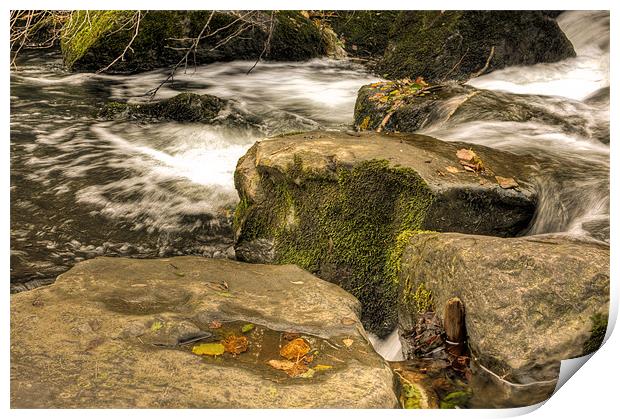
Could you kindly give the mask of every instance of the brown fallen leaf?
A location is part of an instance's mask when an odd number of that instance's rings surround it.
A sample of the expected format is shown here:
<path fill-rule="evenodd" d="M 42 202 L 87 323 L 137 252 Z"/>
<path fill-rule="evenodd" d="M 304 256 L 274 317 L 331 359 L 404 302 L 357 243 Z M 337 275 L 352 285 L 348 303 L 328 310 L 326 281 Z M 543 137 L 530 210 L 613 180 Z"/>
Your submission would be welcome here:
<path fill-rule="evenodd" d="M 445 168 L 447 172 L 452 173 L 459 173 L 460 171 L 459 169 L 453 166 L 448 166 Z"/>
<path fill-rule="evenodd" d="M 286 372 L 290 377 L 294 377 L 298 376 L 302 374 L 308 370 L 308 366 L 303 363 L 294 362 L 287 360 L 271 360 L 267 362 L 271 367 Z"/>
<path fill-rule="evenodd" d="M 217 329 L 222 327 L 222 323 L 221 322 L 217 320 L 214 320 L 210 322 L 209 327 L 211 329 Z"/>
<path fill-rule="evenodd" d="M 280 355 L 285 358 L 289 360 L 293 360 L 297 361 L 306 355 L 310 351 L 310 347 L 305 340 L 301 338 L 298 338 L 291 341 L 284 346 L 280 350 Z"/>
<path fill-rule="evenodd" d="M 352 345 L 354 341 L 353 340 L 349 338 L 346 338 L 342 340 L 343 344 L 347 347 L 353 346 Z"/>
<path fill-rule="evenodd" d="M 468 162 L 473 160 L 476 155 L 474 151 L 469 149 L 459 149 L 456 153 L 457 158 L 461 160 L 468 161 Z"/>
<path fill-rule="evenodd" d="M 247 337 L 243 336 L 237 336 L 231 335 L 226 338 L 222 341 L 222 345 L 223 345 L 226 352 L 236 355 L 247 351 L 248 347 L 248 341 Z"/>
<path fill-rule="evenodd" d="M 508 178 L 506 178 L 499 176 L 495 176 L 496 179 L 500 187 L 504 189 L 508 189 L 515 188 L 519 187 L 519 185 L 512 177 Z"/>

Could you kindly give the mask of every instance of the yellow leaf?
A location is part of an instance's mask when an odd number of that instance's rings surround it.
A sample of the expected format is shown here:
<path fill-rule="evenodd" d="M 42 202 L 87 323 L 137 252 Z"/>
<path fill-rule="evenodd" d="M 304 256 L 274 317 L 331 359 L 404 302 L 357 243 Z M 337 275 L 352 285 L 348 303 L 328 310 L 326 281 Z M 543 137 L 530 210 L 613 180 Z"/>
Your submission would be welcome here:
<path fill-rule="evenodd" d="M 163 327 L 163 323 L 160 321 L 156 320 L 156 322 L 155 320 L 151 326 L 151 331 L 155 332 L 159 330 Z"/>
<path fill-rule="evenodd" d="M 209 355 L 213 356 L 222 355 L 225 351 L 225 346 L 220 343 L 204 343 L 196 345 L 192 348 L 192 352 L 197 355 Z"/>
<path fill-rule="evenodd" d="M 347 347 L 353 346 L 352 345 L 354 341 L 353 340 L 349 338 L 346 338 L 342 340 L 343 344 Z"/>
<path fill-rule="evenodd" d="M 314 370 L 317 371 L 322 371 L 327 370 L 333 368 L 333 366 L 329 365 L 317 364 L 319 365 L 314 366 Z"/>

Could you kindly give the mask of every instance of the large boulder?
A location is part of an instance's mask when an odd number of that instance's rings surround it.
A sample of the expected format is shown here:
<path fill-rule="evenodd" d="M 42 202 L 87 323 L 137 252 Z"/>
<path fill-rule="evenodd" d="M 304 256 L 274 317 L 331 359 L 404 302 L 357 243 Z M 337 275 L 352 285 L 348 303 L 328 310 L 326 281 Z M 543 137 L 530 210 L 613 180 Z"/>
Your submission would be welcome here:
<path fill-rule="evenodd" d="M 240 196 L 234 219 L 237 258 L 244 261 L 266 263 L 293 263 L 327 280 L 338 284 L 361 300 L 364 326 L 383 337 L 396 325 L 396 300 L 394 255 L 399 243 L 409 232 L 423 230 L 448 231 L 499 236 L 514 236 L 527 227 L 535 211 L 537 198 L 531 181 L 532 159 L 468 144 L 444 142 L 421 135 L 325 132 L 310 132 L 279 137 L 257 142 L 238 163 L 235 175 L 235 185 Z M 464 147 L 473 149 L 486 168 L 479 172 L 465 171 L 456 153 Z M 515 180 L 516 185 L 498 185 L 498 178 Z"/>
<path fill-rule="evenodd" d="M 104 68 L 120 57 L 106 72 L 137 72 L 175 64 L 181 60 L 209 21 L 209 26 L 198 46 L 190 55 L 187 63 L 191 65 L 238 59 L 256 59 L 260 57 L 275 60 L 304 60 L 323 55 L 325 51 L 324 41 L 318 28 L 310 19 L 295 11 L 278 11 L 273 14 L 273 25 L 270 12 L 216 12 L 211 16 L 212 11 L 144 11 L 138 16 L 136 11 L 74 11 L 64 26 L 61 35 L 61 45 L 65 64 L 69 69 L 81 71 L 96 71 Z"/>
<path fill-rule="evenodd" d="M 578 102 L 572 102 L 571 107 L 576 110 L 573 115 L 567 116 L 566 105 L 555 110 L 550 99 L 534 95 L 517 94 L 480 89 L 465 85 L 452 83 L 430 86 L 410 80 L 375 82 L 359 89 L 354 115 L 355 124 L 358 129 L 409 132 L 415 132 L 437 123 L 447 126 L 479 121 L 537 122 L 554 127 L 567 134 L 594 138 L 604 143 L 609 143 L 609 123 L 604 121 L 597 127 L 592 128 L 590 119 L 583 116 L 591 112 L 590 107 Z"/>
<path fill-rule="evenodd" d="M 529 65 L 542 62 L 555 62 L 576 55 L 573 47 L 556 22 L 539 11 L 494 11 L 402 11 L 392 26 L 389 39 L 390 43 L 377 67 L 378 72 L 388 78 L 423 77 L 428 81 L 439 82 L 450 79 L 463 80 L 501 68 L 514 65 Z"/>
<path fill-rule="evenodd" d="M 11 296 L 11 404 L 13 408 L 226 408 L 391 408 L 397 405 L 391 369 L 371 347 L 359 320 L 360 303 L 345 291 L 294 266 L 247 265 L 239 262 L 193 257 L 179 257 L 168 259 L 144 260 L 113 258 L 98 258 L 80 263 L 59 278 L 53 285 Z M 296 355 L 291 349 L 303 358 L 296 358 L 299 371 L 275 369 L 288 366 L 285 356 Z"/>
<path fill-rule="evenodd" d="M 399 269 L 399 318 L 404 353 L 410 352 L 417 319 L 426 311 L 433 310 L 441 317 L 445 303 L 457 296 L 464 305 L 467 337 L 472 359 L 473 378 L 470 382 L 473 392 L 472 407 L 511 407 L 535 404 L 550 397 L 557 383 L 561 360 L 577 357 L 593 352 L 601 345 L 606 330 L 609 305 L 609 247 L 599 242 L 580 242 L 564 236 L 537 236 L 514 238 L 503 238 L 447 233 L 412 234 L 403 248 Z"/>

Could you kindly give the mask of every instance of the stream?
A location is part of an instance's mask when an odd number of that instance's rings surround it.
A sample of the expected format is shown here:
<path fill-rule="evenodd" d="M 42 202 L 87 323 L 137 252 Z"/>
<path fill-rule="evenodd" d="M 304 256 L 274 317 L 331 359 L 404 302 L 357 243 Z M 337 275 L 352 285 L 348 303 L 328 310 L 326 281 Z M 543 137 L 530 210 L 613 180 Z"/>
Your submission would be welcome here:
<path fill-rule="evenodd" d="M 11 292 L 16 292 L 46 284 L 81 260 L 103 255 L 144 258 L 189 255 L 234 258 L 231 217 L 238 198 L 232 181 L 236 162 L 257 139 L 281 133 L 319 129 L 350 130 L 357 91 L 362 86 L 380 79 L 351 61 L 322 59 L 296 63 L 261 63 L 247 75 L 254 62 L 238 61 L 189 68 L 157 92 L 160 99 L 185 91 L 211 94 L 233 101 L 234 109 L 259 123 L 252 127 L 166 122 L 156 123 L 105 121 L 95 115 L 105 101 L 113 100 L 146 101 L 145 93 L 166 78 L 166 69 L 126 76 L 65 72 L 58 52 L 25 53 L 11 75 Z M 467 122 L 434 120 L 420 132 L 448 141 L 464 141 L 518 153 L 536 153 L 546 156 L 552 165 L 538 177 L 539 207 L 527 234 L 568 234 L 590 240 L 609 242 L 609 16 L 608 12 L 566 12 L 558 17 L 558 22 L 573 44 L 578 56 L 556 63 L 506 68 L 471 80 L 469 84 L 477 88 L 528 95 L 527 99 L 566 119 L 580 118 L 581 128 L 570 133 L 540 122 L 481 121 L 472 116 Z M 373 340 L 377 351 L 390 361 L 400 359 L 400 345 L 396 331 L 383 341 Z"/>

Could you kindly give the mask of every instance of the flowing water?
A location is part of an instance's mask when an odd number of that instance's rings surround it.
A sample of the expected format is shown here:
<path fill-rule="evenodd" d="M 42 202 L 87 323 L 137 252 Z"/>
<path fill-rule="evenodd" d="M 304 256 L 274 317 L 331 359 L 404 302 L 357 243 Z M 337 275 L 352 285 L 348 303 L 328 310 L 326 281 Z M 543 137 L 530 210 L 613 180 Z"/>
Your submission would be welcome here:
<path fill-rule="evenodd" d="M 145 101 L 144 94 L 167 76 L 164 70 L 129 76 L 112 76 L 66 73 L 57 54 L 24 56 L 18 70 L 11 74 L 11 284 L 14 291 L 47 283 L 78 261 L 99 255 L 151 257 L 191 254 L 219 257 L 232 257 L 231 215 L 237 199 L 232 178 L 236 162 L 257 139 L 279 133 L 317 129 L 350 129 L 357 90 L 363 85 L 379 80 L 357 65 L 346 61 L 316 60 L 303 63 L 261 63 L 248 75 L 252 62 L 219 63 L 189 69 L 159 91 L 160 99 L 184 91 L 213 94 L 233 101 L 236 110 L 259 123 L 254 127 L 176 123 L 113 122 L 96 119 L 96 112 L 107 100 Z M 476 143 L 517 153 L 545 156 L 549 163 L 538 175 L 539 207 L 528 234 L 558 233 L 609 242 L 609 14 L 605 12 L 567 12 L 559 16 L 558 22 L 575 47 L 578 56 L 556 63 L 508 68 L 471 80 L 469 84 L 544 109 L 565 120 L 574 122 L 568 131 L 540 122 L 513 122 L 476 119 L 476 114 L 457 120 L 437 118 L 420 131 L 444 140 Z M 400 359 L 400 345 L 396 331 L 383 342 L 373 338 L 377 350 L 389 360 Z M 452 111 L 447 103 L 446 116 Z"/>
<path fill-rule="evenodd" d="M 79 261 L 100 255 L 142 257 L 159 257 L 186 254 L 233 258 L 231 221 L 232 213 L 238 198 L 232 181 L 236 162 L 258 138 L 286 132 L 319 129 L 346 129 L 350 127 L 357 90 L 363 85 L 378 80 L 360 66 L 346 61 L 316 60 L 303 63 L 262 63 L 246 75 L 254 63 L 241 61 L 198 66 L 176 76 L 173 85 L 166 84 L 158 93 L 158 98 L 170 97 L 182 91 L 213 94 L 233 101 L 233 107 L 246 118 L 258 122 L 255 126 L 208 125 L 169 122 L 149 123 L 106 121 L 96 119 L 97 110 L 108 100 L 146 101 L 145 93 L 166 78 L 166 71 L 162 70 L 128 76 L 108 76 L 84 73 L 73 74 L 63 71 L 58 54 L 26 56 L 11 76 L 11 284 L 14 291 L 47 283 Z"/>

